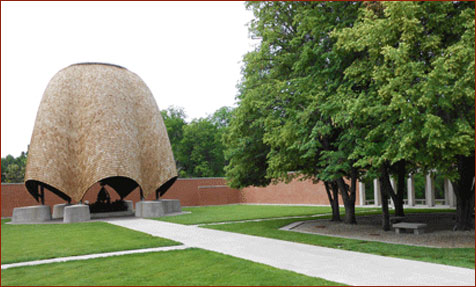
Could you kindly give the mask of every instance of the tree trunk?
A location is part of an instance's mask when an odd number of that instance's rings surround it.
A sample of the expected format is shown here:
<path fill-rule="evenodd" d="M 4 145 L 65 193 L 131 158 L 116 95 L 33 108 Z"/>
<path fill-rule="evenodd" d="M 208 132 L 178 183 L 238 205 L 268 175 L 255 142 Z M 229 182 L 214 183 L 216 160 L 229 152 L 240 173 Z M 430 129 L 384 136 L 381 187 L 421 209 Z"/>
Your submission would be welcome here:
<path fill-rule="evenodd" d="M 355 215 L 355 205 L 353 204 L 348 204 L 346 205 L 345 206 L 346 211 L 345 216 L 344 223 L 351 224 L 357 224 L 356 218 Z"/>
<path fill-rule="evenodd" d="M 345 182 L 343 178 L 338 178 L 337 183 L 341 192 L 342 197 L 345 209 L 345 216 L 344 223 L 351 224 L 355 224 L 357 223 L 355 215 L 355 182 L 353 188 L 351 187 L 349 191 L 349 187 Z M 351 185 L 354 180 L 355 179 L 351 179 Z"/>
<path fill-rule="evenodd" d="M 456 218 L 456 223 L 453 229 L 455 231 L 469 230 L 474 229 L 474 225 L 472 225 L 472 220 L 471 203 L 469 199 L 468 198 L 464 198 L 460 196 L 461 197 L 457 197 Z"/>
<path fill-rule="evenodd" d="M 387 189 L 390 184 L 389 181 L 387 185 L 384 181 L 385 176 L 382 176 L 379 178 L 380 182 L 380 193 L 381 193 L 383 217 L 382 226 L 384 231 L 389 231 L 390 229 L 389 211 L 388 206 L 388 191 Z M 387 179 L 388 181 L 388 177 L 387 175 Z"/>
<path fill-rule="evenodd" d="M 339 192 L 337 184 L 334 181 L 331 185 L 331 188 L 334 200 L 333 205 L 333 212 L 335 212 L 337 214 L 336 221 L 341 221 L 340 213 L 339 198 Z"/>
<path fill-rule="evenodd" d="M 332 210 L 332 217 L 331 221 L 341 222 L 340 216 L 338 198 L 338 189 L 336 188 L 330 187 L 332 186 L 328 182 L 324 182 L 324 183 L 328 197 Z M 332 193 L 331 195 L 331 191 L 332 189 Z"/>
<path fill-rule="evenodd" d="M 400 160 L 396 165 L 397 165 L 397 190 L 395 200 L 393 200 L 395 208 L 395 215 L 398 216 L 404 216 L 404 206 L 403 208 L 404 200 L 405 186 L 406 168 L 405 166 L 406 164 L 404 160 Z"/>
<path fill-rule="evenodd" d="M 351 176 L 350 195 L 349 193 L 350 200 L 350 204 L 349 209 L 351 213 L 351 218 L 348 220 L 351 220 L 353 224 L 357 224 L 355 213 L 356 190 L 357 180 L 357 170 L 354 168 L 352 168 L 351 172 Z"/>
<path fill-rule="evenodd" d="M 396 164 L 398 177 L 397 182 L 397 193 L 395 193 L 390 181 L 389 167 L 385 164 L 381 169 L 381 175 L 380 179 L 381 185 L 386 187 L 387 198 L 391 198 L 394 204 L 395 210 L 395 216 L 404 216 L 403 199 L 404 194 L 405 174 L 405 161 L 400 161 Z"/>
<path fill-rule="evenodd" d="M 475 191 L 474 184 L 475 168 L 474 163 L 475 159 L 474 155 L 467 157 L 460 156 L 457 160 L 457 165 L 459 176 L 459 178 L 453 185 L 457 201 L 456 214 L 456 223 L 453 229 L 456 231 L 461 230 L 470 230 L 475 228 L 472 214 L 474 211 L 474 197 Z"/>

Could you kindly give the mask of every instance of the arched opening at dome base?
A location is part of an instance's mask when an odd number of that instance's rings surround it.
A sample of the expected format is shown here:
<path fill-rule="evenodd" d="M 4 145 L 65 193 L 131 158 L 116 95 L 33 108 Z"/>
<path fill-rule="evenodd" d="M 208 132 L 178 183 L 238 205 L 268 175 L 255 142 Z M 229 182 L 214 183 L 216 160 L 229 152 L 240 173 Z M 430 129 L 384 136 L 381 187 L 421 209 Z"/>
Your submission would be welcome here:
<path fill-rule="evenodd" d="M 34 180 L 28 180 L 24 183 L 29 193 L 34 197 L 36 201 L 44 205 L 45 201 L 45 189 L 46 189 L 59 197 L 69 203 L 71 202 L 71 198 L 63 192 L 56 188 L 50 185 L 40 181 Z"/>
<path fill-rule="evenodd" d="M 114 177 L 110 177 L 102 179 L 98 182 L 102 185 L 107 185 L 111 187 L 119 196 L 121 200 L 128 196 L 131 192 L 135 190 L 139 185 L 136 181 L 130 178 L 122 176 L 112 176 Z"/>
<path fill-rule="evenodd" d="M 123 199 L 129 195 L 133 191 L 139 186 L 140 198 L 141 200 L 144 199 L 141 188 L 137 182 L 127 177 L 119 176 L 113 176 L 115 177 L 110 177 L 103 179 L 99 181 L 101 184 L 108 185 L 113 189 L 114 189 L 121 199 Z M 165 194 L 175 182 L 179 176 L 174 176 L 163 184 L 156 190 L 155 195 L 157 200 Z"/>
<path fill-rule="evenodd" d="M 133 210 L 133 204 L 131 200 L 125 200 L 126 197 L 139 187 L 139 184 L 134 180 L 128 177 L 122 176 L 115 176 L 102 179 L 91 185 L 82 197 L 82 202 L 88 205 L 90 210 L 91 214 L 114 212 L 120 212 L 129 210 Z"/>
<path fill-rule="evenodd" d="M 113 198 L 122 200 L 132 193 L 133 191 L 137 189 L 141 195 L 140 199 L 144 199 L 142 195 L 142 191 L 138 183 L 134 180 L 128 177 L 122 176 L 115 176 L 102 179 L 90 186 L 81 199 L 82 201 L 86 200 L 90 202 L 93 201 L 91 197 L 95 196 L 100 189 L 99 185 L 109 186 L 110 188 L 106 188 L 108 192 L 111 188 L 117 195 L 114 195 Z M 42 204 L 45 204 L 45 192 L 49 191 L 68 203 L 71 203 L 72 198 L 62 191 L 49 184 L 36 180 L 27 180 L 25 183 L 26 188 L 36 201 Z M 158 199 L 164 195 L 176 181 L 178 177 L 176 176 L 170 179 L 160 186 L 155 192 L 155 199 Z"/>
<path fill-rule="evenodd" d="M 160 186 L 156 191 L 156 199 L 159 199 L 159 197 L 162 197 L 170 188 L 175 182 L 178 178 L 178 176 L 174 176 L 176 177 L 173 177 L 169 180 Z"/>
<path fill-rule="evenodd" d="M 172 177 L 164 183 L 151 194 L 149 194 L 145 198 L 140 185 L 136 181 L 131 178 L 123 176 L 113 176 L 101 179 L 90 186 L 83 194 L 80 200 L 72 198 L 64 192 L 54 186 L 38 180 L 28 180 L 24 183 L 28 191 L 41 205 L 45 205 L 45 198 L 47 202 L 46 205 L 51 205 L 55 202 L 53 209 L 62 208 L 75 203 L 80 202 L 87 205 L 91 214 L 118 212 L 126 211 L 129 212 L 134 211 L 134 203 L 150 200 L 163 203 L 167 211 L 171 206 L 180 204 L 177 200 L 160 200 L 175 182 L 177 180 L 177 176 Z M 59 198 L 67 203 L 57 203 Z M 177 201 L 177 203 L 173 203 L 172 201 Z"/>

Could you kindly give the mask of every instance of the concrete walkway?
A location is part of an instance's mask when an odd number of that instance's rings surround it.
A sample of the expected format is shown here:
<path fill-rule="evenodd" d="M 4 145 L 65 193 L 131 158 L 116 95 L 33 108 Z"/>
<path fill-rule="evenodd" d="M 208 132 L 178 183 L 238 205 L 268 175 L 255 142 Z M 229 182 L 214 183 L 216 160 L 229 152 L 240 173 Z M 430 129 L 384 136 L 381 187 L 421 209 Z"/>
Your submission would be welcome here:
<path fill-rule="evenodd" d="M 412 285 L 451 286 L 460 285 L 475 286 L 475 270 L 430 263 L 381 256 L 369 254 L 328 248 L 266 238 L 183 225 L 137 218 L 107 220 L 106 222 L 138 231 L 181 242 L 187 246 L 200 248 L 225 254 L 269 265 L 281 269 L 288 270 L 314 277 L 318 277 L 337 282 L 352 285 Z"/>
<path fill-rule="evenodd" d="M 282 217 L 251 219 L 241 220 L 227 221 L 219 222 L 205 223 L 189 225 L 190 226 L 196 226 L 200 227 L 201 226 L 212 225 L 216 225 L 233 224 L 238 223 L 257 222 L 270 221 L 284 219 L 291 219 L 312 218 L 316 218 L 330 216 L 333 214 L 329 213 L 321 213 L 323 214 L 308 215 L 290 216 Z"/>
<path fill-rule="evenodd" d="M 120 251 L 104 253 L 83 255 L 75 256 L 64 257 L 49 259 L 32 261 L 15 263 L 7 264 L 2 264 L 1 269 L 3 270 L 15 267 L 31 266 L 45 264 L 63 262 L 81 260 L 86 260 L 90 259 L 107 257 L 123 255 L 132 254 L 145 253 L 166 251 L 175 250 L 179 250 L 189 248 L 188 246 L 180 245 L 176 246 L 160 247 L 141 249 Z"/>
<path fill-rule="evenodd" d="M 308 215 L 289 216 L 281 217 L 260 218 L 256 219 L 236 220 L 219 222 L 205 223 L 189 225 L 190 226 L 199 226 L 197 227 L 208 225 L 216 225 L 233 224 L 238 223 L 257 222 L 270 221 L 284 219 L 290 219 L 311 218 L 317 218 L 329 216 L 332 216 L 332 213 L 318 213 L 320 214 Z M 368 211 L 356 211 L 355 214 L 358 215 L 365 215 L 370 211 L 366 210 Z M 371 211 L 375 208 L 367 208 Z M 261 205 L 259 204 L 248 204 L 251 205 Z M 303 206 L 313 206 L 311 205 L 304 205 L 303 203 Z M 274 204 L 267 204 L 270 205 L 276 205 Z M 288 206 L 292 206 L 294 205 L 290 205 Z"/>

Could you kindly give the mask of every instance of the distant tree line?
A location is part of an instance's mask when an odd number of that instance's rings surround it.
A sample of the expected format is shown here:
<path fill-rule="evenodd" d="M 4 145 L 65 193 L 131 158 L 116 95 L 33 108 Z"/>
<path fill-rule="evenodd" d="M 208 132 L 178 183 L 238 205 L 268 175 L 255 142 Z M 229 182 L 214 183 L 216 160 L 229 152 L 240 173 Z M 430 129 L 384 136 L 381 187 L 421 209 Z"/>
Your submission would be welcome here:
<path fill-rule="evenodd" d="M 1 182 L 12 183 L 20 183 L 24 181 L 25 170 L 27 158 L 27 153 L 23 152 L 19 157 L 14 157 L 11 155 L 7 155 L 5 158 L 1 157 Z"/>
<path fill-rule="evenodd" d="M 180 178 L 181 177 L 224 177 L 224 167 L 226 164 L 224 154 L 224 146 L 222 138 L 229 124 L 231 118 L 232 108 L 228 107 L 222 107 L 216 111 L 210 116 L 193 120 L 189 123 L 186 122 L 186 115 L 184 109 L 179 107 L 171 107 L 161 111 L 171 144 Z"/>

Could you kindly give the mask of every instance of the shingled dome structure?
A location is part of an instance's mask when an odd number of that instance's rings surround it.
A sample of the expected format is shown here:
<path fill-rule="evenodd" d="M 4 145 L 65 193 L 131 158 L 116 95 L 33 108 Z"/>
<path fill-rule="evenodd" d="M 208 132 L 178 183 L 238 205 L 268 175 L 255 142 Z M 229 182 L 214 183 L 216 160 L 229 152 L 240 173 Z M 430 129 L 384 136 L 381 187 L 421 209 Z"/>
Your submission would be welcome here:
<path fill-rule="evenodd" d="M 29 192 L 38 202 L 42 197 L 44 187 L 65 200 L 79 202 L 94 183 L 101 182 L 109 185 L 123 198 L 139 186 L 146 198 L 149 194 L 163 195 L 177 178 L 177 172 L 167 132 L 157 105 L 149 89 L 139 76 L 122 67 L 108 64 L 86 63 L 70 66 L 58 72 L 48 84 L 40 104 L 28 152 L 28 159 L 25 176 L 25 184 Z"/>

